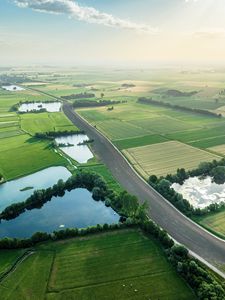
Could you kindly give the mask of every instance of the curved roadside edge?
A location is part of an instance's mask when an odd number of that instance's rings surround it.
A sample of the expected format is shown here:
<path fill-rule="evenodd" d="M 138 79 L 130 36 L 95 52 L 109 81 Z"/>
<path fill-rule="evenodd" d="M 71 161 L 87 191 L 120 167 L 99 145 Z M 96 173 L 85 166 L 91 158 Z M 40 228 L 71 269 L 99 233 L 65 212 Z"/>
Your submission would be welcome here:
<path fill-rule="evenodd" d="M 70 109 L 71 113 L 76 117 L 80 118 L 80 119 L 93 129 L 97 131 L 103 138 L 107 140 L 110 144 L 117 152 L 126 162 L 133 171 L 146 186 L 152 190 L 160 197 L 166 202 L 178 213 L 184 218 L 188 220 L 190 222 L 195 226 L 199 227 L 200 229 L 204 231 L 208 234 L 212 236 L 216 239 L 221 241 L 221 242 L 225 243 L 225 240 L 222 239 L 218 237 L 201 226 L 186 216 L 182 213 L 175 207 L 165 198 L 159 193 L 150 186 L 138 173 L 123 154 L 119 150 L 111 141 L 109 138 L 104 135 L 101 131 L 96 128 L 85 119 L 79 114 L 75 111 Z M 225 274 L 216 267 L 211 264 L 203 258 L 194 252 L 188 249 L 191 256 L 192 256 L 200 261 L 208 267 L 215 272 L 221 277 L 225 280 Z M 173 237 L 172 237 L 174 241 L 178 244 L 180 243 L 176 241 Z M 64 113 L 64 107 L 65 101 L 62 108 Z M 69 103 L 70 108 L 71 108 L 70 104 Z"/>

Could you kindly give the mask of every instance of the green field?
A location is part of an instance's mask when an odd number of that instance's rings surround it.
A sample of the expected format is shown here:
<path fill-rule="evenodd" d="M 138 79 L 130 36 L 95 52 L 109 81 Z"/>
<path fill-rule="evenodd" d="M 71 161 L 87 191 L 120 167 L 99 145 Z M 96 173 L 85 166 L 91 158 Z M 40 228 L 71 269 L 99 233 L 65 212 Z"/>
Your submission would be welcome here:
<path fill-rule="evenodd" d="M 121 231 L 97 235 L 58 242 L 43 244 L 35 248 L 35 252 L 17 267 L 16 271 L 9 275 L 0 285 L 0 292 L 2 299 L 6 300 L 10 299 L 25 300 L 36 300 L 46 299 L 50 300 L 77 299 L 87 300 L 94 299 L 121 299 L 119 300 L 166 299 L 170 300 L 179 299 L 195 299 L 195 297 L 184 281 L 180 278 L 167 260 L 165 255 L 160 247 L 157 243 L 147 238 L 137 230 L 125 230 Z"/>
<path fill-rule="evenodd" d="M 216 213 L 201 217 L 197 218 L 197 222 L 206 228 L 218 234 L 222 237 L 225 238 L 225 211 L 221 211 L 221 212 Z"/>
<path fill-rule="evenodd" d="M 37 132 L 59 131 L 69 130 L 68 131 L 77 129 L 66 117 L 62 112 L 53 112 L 55 113 L 51 113 L 29 114 L 25 114 L 21 115 L 21 127 L 25 132 L 29 132 L 30 134 L 34 134 Z"/>
<path fill-rule="evenodd" d="M 97 163 L 99 164 L 88 164 L 80 166 L 81 171 L 82 170 L 91 171 L 96 173 L 102 176 L 106 182 L 110 189 L 114 190 L 112 191 L 121 192 L 122 190 L 122 189 L 120 185 L 113 176 L 109 170 L 105 165 L 101 164 Z"/>
<path fill-rule="evenodd" d="M 125 149 L 148 145 L 153 144 L 159 143 L 167 141 L 168 140 L 164 137 L 160 135 L 156 135 L 152 134 L 152 135 L 143 136 L 134 138 L 118 140 L 113 141 L 113 142 L 117 147 L 119 149 Z"/>
<path fill-rule="evenodd" d="M 37 140 L 25 134 L 14 137 L 11 137 L 3 139 L 0 139 L 0 172 L 7 181 L 14 178 L 23 176 L 53 165 L 66 165 L 67 161 L 63 158 L 54 152 L 49 143 L 49 142 Z"/>
<path fill-rule="evenodd" d="M 164 176 L 168 174 L 174 174 L 179 167 L 183 167 L 188 170 L 191 170 L 195 168 L 199 165 L 199 162 L 211 161 L 220 157 L 217 156 L 179 142 L 173 141 L 161 143 L 157 144 L 123 150 L 123 152 L 125 155 L 140 173 L 147 179 L 150 175 Z"/>

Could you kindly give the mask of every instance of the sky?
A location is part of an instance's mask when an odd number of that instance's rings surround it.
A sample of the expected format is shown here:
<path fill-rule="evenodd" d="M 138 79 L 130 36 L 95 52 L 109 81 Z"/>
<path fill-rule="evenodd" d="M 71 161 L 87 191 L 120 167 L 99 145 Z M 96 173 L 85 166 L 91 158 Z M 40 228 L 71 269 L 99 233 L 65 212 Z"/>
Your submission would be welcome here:
<path fill-rule="evenodd" d="M 170 64 L 181 63 L 185 65 L 206 63 L 225 64 L 225 0 L 219 0 L 79 0 L 0 0 L 0 66 L 37 64 L 60 65 L 87 65 L 91 64 L 108 65 L 115 65 L 119 64 L 132 65 Z"/>

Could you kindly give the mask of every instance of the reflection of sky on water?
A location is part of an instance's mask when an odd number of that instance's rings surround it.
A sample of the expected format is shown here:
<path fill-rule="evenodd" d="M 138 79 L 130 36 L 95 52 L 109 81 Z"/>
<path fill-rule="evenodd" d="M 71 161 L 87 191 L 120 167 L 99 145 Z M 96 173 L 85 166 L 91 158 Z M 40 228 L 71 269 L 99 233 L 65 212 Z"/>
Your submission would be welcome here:
<path fill-rule="evenodd" d="M 62 136 L 55 139 L 57 144 L 72 145 L 74 146 L 60 147 L 60 149 L 70 157 L 75 160 L 79 163 L 86 163 L 89 159 L 93 158 L 93 154 L 92 153 L 87 145 L 82 145 L 78 146 L 78 144 L 83 142 L 84 141 L 89 139 L 87 135 L 81 134 L 77 134 L 79 135 L 74 135 Z"/>
<path fill-rule="evenodd" d="M 171 187 L 177 192 L 183 195 L 183 199 L 184 198 L 190 202 L 195 208 L 203 208 L 213 203 L 225 202 L 225 184 L 221 185 L 219 185 L 213 182 L 212 181 L 210 177 L 204 178 L 206 179 L 201 180 L 197 177 L 193 177 L 188 179 L 182 185 L 175 183 Z"/>
<path fill-rule="evenodd" d="M 20 105 L 19 110 L 21 112 L 27 112 L 35 110 L 45 109 L 49 112 L 59 112 L 61 107 L 61 102 L 53 102 L 49 103 L 41 102 L 36 102 L 34 103 L 24 103 Z"/>
<path fill-rule="evenodd" d="M 25 89 L 19 86 L 15 85 L 10 85 L 8 86 L 2 86 L 2 87 L 4 90 L 16 92 L 17 91 L 21 91 L 25 90 Z"/>
<path fill-rule="evenodd" d="M 51 233 L 55 230 L 59 230 L 63 228 L 70 228 L 74 227 L 81 228 L 94 225 L 107 223 L 110 224 L 119 222 L 119 215 L 111 208 L 105 206 L 104 202 L 93 200 L 91 193 L 85 189 L 75 189 L 70 192 L 66 191 L 63 197 L 54 197 L 48 202 L 43 205 L 42 208 L 29 210 L 14 219 L 7 221 L 3 220 L 0 224 L 0 238 L 7 236 L 10 237 L 29 237 L 34 233 L 38 231 L 47 232 Z"/>
<path fill-rule="evenodd" d="M 38 172 L 7 182 L 0 185 L 0 211 L 1 211 L 11 204 L 26 200 L 32 193 L 33 195 L 34 190 L 47 188 L 55 184 L 60 179 L 66 180 L 72 175 L 66 168 L 61 166 L 56 166 L 58 167 L 53 167 L 47 168 Z M 32 189 L 21 191 L 20 190 L 27 187 L 32 187 Z"/>

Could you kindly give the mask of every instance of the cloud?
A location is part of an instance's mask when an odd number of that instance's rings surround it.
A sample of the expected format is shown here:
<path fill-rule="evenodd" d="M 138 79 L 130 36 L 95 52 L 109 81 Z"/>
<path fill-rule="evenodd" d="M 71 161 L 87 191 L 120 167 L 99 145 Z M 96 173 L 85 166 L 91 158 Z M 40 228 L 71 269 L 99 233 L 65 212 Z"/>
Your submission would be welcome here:
<path fill-rule="evenodd" d="M 123 29 L 134 30 L 140 32 L 155 34 L 159 31 L 157 29 L 145 24 L 138 24 L 134 22 L 127 20 L 121 19 L 113 16 L 113 15 L 98 11 L 98 10 L 92 7 L 83 6 L 79 5 L 76 1 L 68 0 L 16 0 L 15 2 L 19 7 L 24 8 L 30 8 L 37 11 L 41 12 L 59 14 L 65 14 L 72 18 L 89 23 L 93 23 L 102 25 L 110 27 L 114 27 Z"/>
<path fill-rule="evenodd" d="M 225 29 L 221 28 L 208 28 L 210 29 L 205 29 L 194 32 L 193 36 L 196 38 L 214 39 L 216 39 L 225 38 Z"/>

